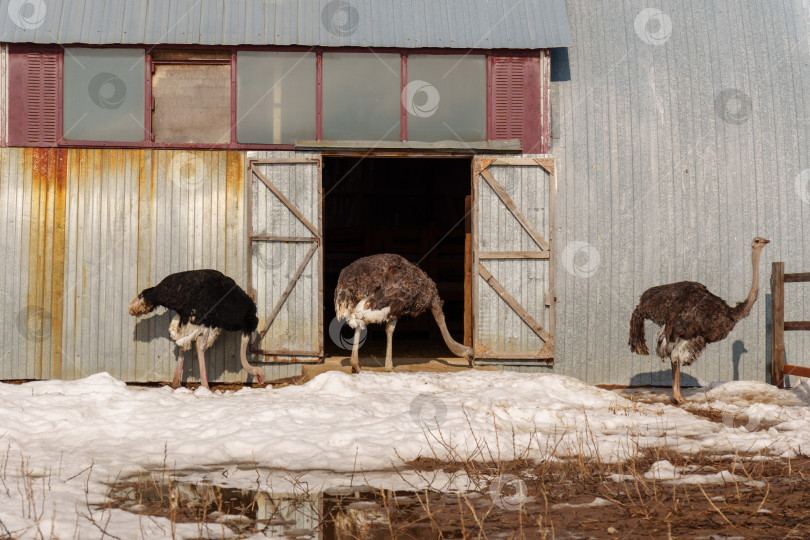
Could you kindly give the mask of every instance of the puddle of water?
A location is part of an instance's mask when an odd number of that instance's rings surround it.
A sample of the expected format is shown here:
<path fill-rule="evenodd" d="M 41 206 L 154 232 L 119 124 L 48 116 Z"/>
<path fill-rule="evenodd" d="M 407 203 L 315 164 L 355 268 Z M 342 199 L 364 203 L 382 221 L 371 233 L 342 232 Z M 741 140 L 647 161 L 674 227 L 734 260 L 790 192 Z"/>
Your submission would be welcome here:
<path fill-rule="evenodd" d="M 395 511 L 399 518 L 409 516 L 411 523 L 404 527 L 400 524 L 396 527 L 397 533 L 421 537 L 430 530 L 431 524 L 419 517 L 424 515 L 423 501 L 427 492 L 394 491 L 374 488 L 363 485 L 331 488 L 315 493 L 279 493 L 218 486 L 209 482 L 194 483 L 179 481 L 172 477 L 155 478 L 149 475 L 117 482 L 109 487 L 107 508 L 116 508 L 138 514 L 163 517 L 177 523 L 198 523 L 223 524 L 237 534 L 257 534 L 277 537 L 326 539 L 339 538 L 352 538 L 385 539 L 391 536 L 391 513 Z M 456 502 L 458 496 L 434 492 L 430 494 L 431 504 Z M 473 492 L 472 498 L 481 497 Z"/>

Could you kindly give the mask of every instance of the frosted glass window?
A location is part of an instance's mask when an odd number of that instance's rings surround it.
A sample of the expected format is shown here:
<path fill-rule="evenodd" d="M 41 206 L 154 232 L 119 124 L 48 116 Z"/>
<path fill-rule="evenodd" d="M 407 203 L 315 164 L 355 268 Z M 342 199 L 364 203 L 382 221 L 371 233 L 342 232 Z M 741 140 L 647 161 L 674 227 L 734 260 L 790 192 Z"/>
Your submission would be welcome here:
<path fill-rule="evenodd" d="M 138 49 L 109 49 L 65 48 L 64 60 L 63 139 L 74 141 L 140 142 L 144 140 L 145 94 L 145 52 Z"/>
<path fill-rule="evenodd" d="M 323 139 L 331 140 L 400 141 L 400 54 L 351 53 L 323 53 Z"/>
<path fill-rule="evenodd" d="M 481 141 L 486 140 L 486 60 L 485 56 L 469 55 L 409 55 L 407 63 L 408 82 L 403 100 L 407 113 L 407 126 L 408 140 L 429 142 L 442 140 Z"/>
<path fill-rule="evenodd" d="M 294 52 L 261 52 L 243 51 L 237 53 L 237 139 L 239 143 L 293 144 L 298 140 L 316 140 L 316 53 Z"/>

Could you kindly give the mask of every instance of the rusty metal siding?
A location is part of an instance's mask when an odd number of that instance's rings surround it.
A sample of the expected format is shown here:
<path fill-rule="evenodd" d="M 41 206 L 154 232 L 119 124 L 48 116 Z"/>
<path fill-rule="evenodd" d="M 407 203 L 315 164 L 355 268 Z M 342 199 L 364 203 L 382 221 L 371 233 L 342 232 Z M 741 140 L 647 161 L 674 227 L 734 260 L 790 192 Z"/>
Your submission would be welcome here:
<path fill-rule="evenodd" d="M 5 265 L 0 280 L 0 311 L 7 322 L 0 330 L 0 379 L 81 378 L 104 370 L 125 381 L 169 381 L 176 364 L 176 348 L 167 335 L 171 314 L 159 311 L 138 321 L 126 312 L 128 302 L 143 288 L 153 285 L 168 273 L 195 268 L 215 268 L 229 275 L 246 289 L 245 153 L 238 152 L 89 149 L 32 149 L 0 148 L 0 222 Z M 211 381 L 236 382 L 246 379 L 238 359 L 239 335 L 224 332 L 206 355 Z M 265 367 L 269 381 L 301 374 L 300 365 L 269 365 Z M 199 370 L 193 354 L 188 354 L 186 374 L 195 381 Z"/>
<path fill-rule="evenodd" d="M 149 169 L 150 152 L 142 150 L 70 150 L 68 154 L 67 180 L 68 194 L 64 318 L 68 323 L 63 342 L 64 376 L 73 380 L 103 371 L 123 380 L 153 380 L 137 375 L 136 364 L 135 320 L 126 313 L 126 306 L 136 293 L 139 266 L 138 249 L 139 188 Z"/>
<path fill-rule="evenodd" d="M 27 297 L 29 274 L 25 269 L 29 258 L 31 228 L 31 183 L 30 164 L 26 167 L 24 151 L 17 149 L 0 149 L 0 221 L 4 234 L 0 236 L 3 253 L 3 265 L 1 283 L 0 308 L 4 324 L 0 326 L 0 338 L 2 342 L 0 368 L 0 377 L 7 379 L 32 379 L 36 377 L 35 366 L 37 347 L 42 335 L 40 328 L 33 327 L 29 330 Z"/>
<path fill-rule="evenodd" d="M 244 178 L 241 155 L 237 152 L 205 151 L 157 151 L 152 153 L 147 203 L 141 203 L 140 212 L 148 216 L 148 225 L 140 231 L 148 233 L 148 249 L 139 260 L 137 290 L 132 290 L 130 298 L 145 287 L 153 285 L 170 273 L 191 269 L 214 268 L 230 276 L 242 287 L 246 289 L 244 255 L 244 206 L 239 202 L 243 196 Z M 166 333 L 172 314 L 166 313 L 139 322 L 147 325 L 145 340 L 137 339 L 137 372 L 132 375 L 148 380 L 163 379 L 174 369 L 176 349 Z M 224 332 L 206 355 L 208 369 L 212 380 L 241 381 L 245 378 L 238 359 L 239 335 Z M 199 376 L 197 362 L 193 360 L 193 377 Z"/>
<path fill-rule="evenodd" d="M 63 329 L 62 304 L 64 281 L 65 201 L 65 151 L 50 149 L 2 149 L 2 162 L 0 169 L 1 222 L 5 228 L 4 242 L 7 249 L 5 274 L 3 278 L 3 312 L 9 323 L 4 330 L 4 364 L 0 371 L 8 378 L 58 378 L 62 376 L 61 343 Z"/>
<path fill-rule="evenodd" d="M 319 299 L 322 286 L 321 251 L 317 249 L 303 270 L 261 344 L 262 350 L 322 351 L 320 331 L 323 307 Z M 313 244 L 308 242 L 256 242 L 254 246 L 251 287 L 255 290 L 260 320 L 259 327 L 263 329 L 269 316 Z M 318 162 L 256 165 L 263 174 L 318 231 L 322 231 L 320 170 Z M 295 237 L 313 237 L 312 233 L 257 177 L 252 182 L 251 204 L 252 234 L 258 236 Z M 319 158 L 317 153 L 287 152 L 248 152 L 248 160 L 298 159 Z"/>
<path fill-rule="evenodd" d="M 605 3 L 569 0 L 567 4 L 574 41 L 567 60 L 551 67 L 559 70 L 553 82 L 552 154 L 557 158 L 559 189 L 557 245 L 558 357 L 554 371 L 595 383 L 634 384 L 669 384 L 669 367 L 653 357 L 632 355 L 627 344 L 630 315 L 642 292 L 650 286 L 681 280 L 697 280 L 730 303 L 744 299 L 751 282 L 750 241 L 757 234 L 773 240 L 762 253 L 759 299 L 750 316 L 739 323 L 725 340 L 708 346 L 699 360 L 685 371 L 683 382 L 691 384 L 730 379 L 765 380 L 769 346 L 767 334 L 770 262 L 783 260 L 788 271 L 810 271 L 810 46 L 810 5 L 807 1 L 745 2 L 686 0 L 650 4 L 639 0 Z M 804 287 L 787 285 L 786 317 L 803 321 L 810 312 L 810 296 Z M 788 332 L 788 361 L 808 365 L 809 332 Z M 652 342 L 657 326 L 647 323 L 647 339 Z"/>
<path fill-rule="evenodd" d="M 494 48 L 536 49 L 571 45 L 564 0 L 543 0 L 512 2 L 477 0 L 458 2 L 379 0 L 350 0 L 338 2 L 334 0 L 175 0 L 171 2 L 151 0 L 64 0 L 60 2 L 18 2 L 11 6 L 13 0 L 0 0 L 0 41 L 40 43 L 133 44 L 273 45 L 389 47 Z"/>

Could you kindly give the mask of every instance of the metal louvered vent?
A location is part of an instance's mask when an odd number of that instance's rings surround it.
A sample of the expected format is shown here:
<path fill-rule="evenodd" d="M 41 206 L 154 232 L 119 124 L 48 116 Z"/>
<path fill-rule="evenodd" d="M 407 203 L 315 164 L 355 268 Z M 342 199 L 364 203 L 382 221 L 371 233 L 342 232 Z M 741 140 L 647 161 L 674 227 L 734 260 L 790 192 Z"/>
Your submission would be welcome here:
<path fill-rule="evenodd" d="M 28 124 L 26 130 L 27 140 L 31 143 L 40 143 L 53 144 L 57 143 L 58 83 L 58 58 L 55 54 L 41 53 L 28 53 L 28 77 L 26 91 Z"/>
<path fill-rule="evenodd" d="M 60 68 L 58 51 L 52 48 L 28 46 L 21 46 L 9 49 L 9 90 L 8 101 L 9 105 L 8 142 L 10 146 L 56 146 L 58 142 L 59 116 L 59 74 Z"/>
<path fill-rule="evenodd" d="M 524 116 L 524 62 L 522 58 L 492 58 L 493 93 L 492 100 L 493 136 L 494 140 L 503 140 L 523 137 Z"/>

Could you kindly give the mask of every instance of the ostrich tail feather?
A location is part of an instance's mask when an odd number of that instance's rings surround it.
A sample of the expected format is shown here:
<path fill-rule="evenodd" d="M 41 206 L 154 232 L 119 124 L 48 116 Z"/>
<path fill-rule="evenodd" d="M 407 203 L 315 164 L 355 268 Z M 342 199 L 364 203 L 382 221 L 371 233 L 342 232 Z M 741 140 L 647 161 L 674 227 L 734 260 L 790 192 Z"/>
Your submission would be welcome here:
<path fill-rule="evenodd" d="M 646 317 L 644 313 L 641 305 L 638 305 L 633 312 L 630 324 L 630 331 L 629 346 L 634 353 L 641 355 L 648 355 L 650 354 L 646 344 L 644 326 L 644 322 Z"/>

